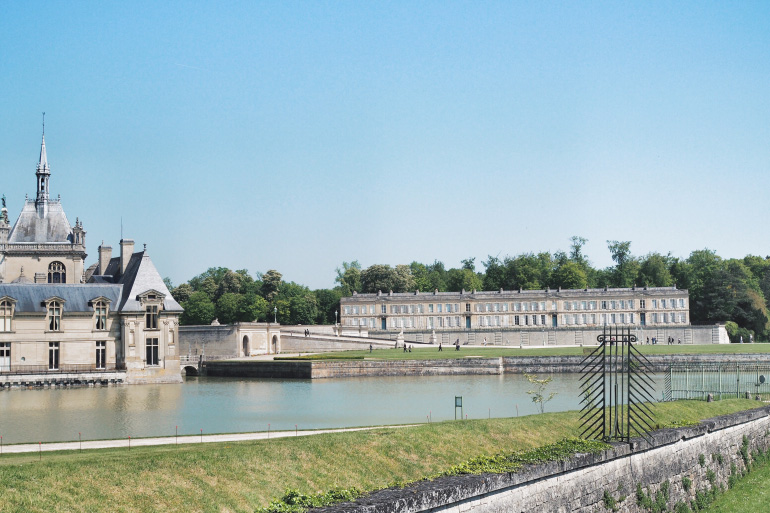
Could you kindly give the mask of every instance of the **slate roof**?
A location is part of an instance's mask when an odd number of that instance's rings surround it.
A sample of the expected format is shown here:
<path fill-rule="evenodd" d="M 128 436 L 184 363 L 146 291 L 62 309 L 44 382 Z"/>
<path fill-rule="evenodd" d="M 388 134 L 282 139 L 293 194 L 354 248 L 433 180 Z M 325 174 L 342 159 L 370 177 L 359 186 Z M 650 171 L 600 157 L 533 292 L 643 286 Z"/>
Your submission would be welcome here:
<path fill-rule="evenodd" d="M 120 303 L 118 308 L 120 311 L 139 312 L 144 311 L 139 302 L 137 296 L 146 292 L 153 290 L 165 295 L 163 309 L 167 311 L 183 312 L 183 308 L 172 296 L 145 250 L 144 251 L 131 254 L 125 273 L 120 274 L 120 257 L 112 257 L 102 275 L 91 275 L 90 283 L 117 283 L 123 286 Z"/>
<path fill-rule="evenodd" d="M 16 300 L 16 312 L 36 312 L 45 313 L 45 308 L 41 303 L 49 298 L 58 297 L 65 301 L 63 306 L 64 312 L 93 312 L 93 307 L 88 305 L 88 302 L 99 297 L 105 297 L 111 301 L 111 308 L 118 304 L 121 296 L 122 286 L 113 284 L 109 285 L 89 284 L 12 284 L 0 283 L 0 297 L 8 296 Z"/>
<path fill-rule="evenodd" d="M 163 310 L 183 312 L 183 309 L 173 298 L 147 253 L 145 251 L 132 254 L 127 266 L 126 271 L 119 279 L 118 283 L 123 284 L 123 294 L 120 306 L 120 311 L 133 311 L 140 312 L 144 310 L 137 299 L 138 295 L 153 289 L 165 295 Z M 113 266 L 111 260 L 108 270 Z"/>
<path fill-rule="evenodd" d="M 39 218 L 34 200 L 27 200 L 19 216 L 10 233 L 8 243 L 70 243 L 72 228 L 68 221 L 65 213 L 60 202 L 48 200 L 48 211 L 46 217 Z"/>

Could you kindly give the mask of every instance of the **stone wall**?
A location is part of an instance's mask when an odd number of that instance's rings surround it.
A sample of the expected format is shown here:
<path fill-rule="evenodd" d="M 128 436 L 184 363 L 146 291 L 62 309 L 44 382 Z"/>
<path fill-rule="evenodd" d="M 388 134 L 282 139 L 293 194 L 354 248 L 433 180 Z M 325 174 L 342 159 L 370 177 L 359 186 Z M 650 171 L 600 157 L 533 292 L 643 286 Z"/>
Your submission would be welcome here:
<path fill-rule="evenodd" d="M 281 333 L 279 325 L 268 323 L 238 323 L 231 325 L 207 325 L 179 326 L 179 352 L 183 355 L 197 356 L 201 354 L 212 357 L 242 357 L 260 354 L 274 354 L 283 350 L 281 343 Z"/>
<path fill-rule="evenodd" d="M 428 360 L 339 360 L 317 361 L 272 361 L 206 362 L 207 375 L 215 376 L 277 378 L 297 378 L 308 379 L 374 376 L 467 375 L 497 375 L 505 373 L 575 373 L 580 371 L 583 356 L 554 356 L 532 357 L 512 357 L 442 359 Z M 671 363 L 745 363 L 770 362 L 770 354 L 716 354 L 712 355 L 648 355 L 653 372 L 664 372 Z"/>
<path fill-rule="evenodd" d="M 486 345 L 530 347 L 576 345 L 598 345 L 597 338 L 602 332 L 602 327 L 583 328 L 571 326 L 556 328 L 539 327 L 499 328 L 450 329 L 435 330 L 436 341 L 446 344 L 452 344 L 459 339 L 460 344 L 483 345 L 486 339 Z M 724 325 L 715 324 L 699 326 L 683 325 L 670 325 L 650 327 L 643 329 L 636 327 L 631 330 L 643 342 L 654 337 L 662 344 L 671 336 L 676 340 L 681 340 L 683 344 L 700 344 L 730 343 Z M 433 332 L 429 330 L 410 330 L 404 330 L 404 336 L 407 342 L 428 343 Z M 400 330 L 369 330 L 368 336 L 372 338 L 383 338 L 395 340 Z"/>
<path fill-rule="evenodd" d="M 711 419 L 693 427 L 660 430 L 652 433 L 652 445 L 637 439 L 632 445 L 616 444 L 610 449 L 598 455 L 577 455 L 566 461 L 529 466 L 516 473 L 445 477 L 408 486 L 375 492 L 355 502 L 313 510 L 319 513 L 405 513 L 428 511 L 435 513 L 454 513 L 551 512 L 601 513 L 612 511 L 605 506 L 603 499 L 606 491 L 617 501 L 617 511 L 624 513 L 641 513 L 645 511 L 636 502 L 637 485 L 653 497 L 664 483 L 668 483 L 667 511 L 673 510 L 676 502 L 693 500 L 696 491 L 708 490 L 713 486 L 726 488 L 732 465 L 740 472 L 746 468 L 740 452 L 744 437 L 749 441 L 749 452 L 759 449 L 767 450 L 770 445 L 770 406 Z M 692 481 L 688 491 L 682 482 L 685 477 Z M 713 485 L 709 480 L 709 471 L 713 472 Z"/>

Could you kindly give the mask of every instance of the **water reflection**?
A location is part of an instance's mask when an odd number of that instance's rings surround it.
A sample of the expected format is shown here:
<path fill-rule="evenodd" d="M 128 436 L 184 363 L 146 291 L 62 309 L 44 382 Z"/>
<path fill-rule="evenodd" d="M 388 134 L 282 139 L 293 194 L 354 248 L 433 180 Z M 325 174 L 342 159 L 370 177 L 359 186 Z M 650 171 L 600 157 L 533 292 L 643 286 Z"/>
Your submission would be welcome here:
<path fill-rule="evenodd" d="M 537 408 L 526 391 L 532 388 L 522 375 L 508 374 L 499 376 L 439 376 L 360 378 L 317 380 L 272 380 L 209 378 L 190 378 L 183 384 L 64 389 L 10 390 L 0 392 L 0 433 L 5 443 L 76 440 L 80 431 L 84 439 L 117 438 L 173 435 L 177 425 L 181 434 L 252 431 L 273 430 L 294 429 L 295 423 L 302 429 L 424 422 L 429 415 L 434 421 L 454 419 L 454 396 L 463 396 L 463 413 L 469 418 L 504 417 L 537 413 Z M 574 410 L 578 404 L 578 374 L 556 374 L 548 390 L 557 392 L 556 397 L 546 405 L 546 411 Z M 656 379 L 658 388 L 653 396 L 659 398 L 663 379 Z"/>

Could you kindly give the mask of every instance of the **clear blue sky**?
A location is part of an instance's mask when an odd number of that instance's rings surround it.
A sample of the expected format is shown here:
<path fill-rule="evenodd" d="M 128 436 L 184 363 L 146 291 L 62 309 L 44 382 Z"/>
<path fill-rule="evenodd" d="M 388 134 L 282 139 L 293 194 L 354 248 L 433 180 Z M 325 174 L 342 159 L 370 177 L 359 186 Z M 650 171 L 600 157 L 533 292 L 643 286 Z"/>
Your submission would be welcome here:
<path fill-rule="evenodd" d="M 0 187 L 15 221 L 26 193 L 33 194 L 43 110 L 53 195 L 59 194 L 72 224 L 79 217 L 88 233 L 89 263 L 95 262 L 101 239 L 117 250 L 122 217 L 125 237 L 146 244 L 160 272 L 178 284 L 212 266 L 281 271 L 285 278 L 316 288 L 332 286 L 337 265 L 357 258 L 362 265 L 441 261 L 453 268 L 464 258 L 566 249 L 573 234 L 590 239 L 585 252 L 596 266 L 611 265 L 606 239 L 631 240 L 634 255 L 656 251 L 682 257 L 707 246 L 726 258 L 769 254 L 770 184 L 770 2 L 225 2 L 0 2 Z"/>

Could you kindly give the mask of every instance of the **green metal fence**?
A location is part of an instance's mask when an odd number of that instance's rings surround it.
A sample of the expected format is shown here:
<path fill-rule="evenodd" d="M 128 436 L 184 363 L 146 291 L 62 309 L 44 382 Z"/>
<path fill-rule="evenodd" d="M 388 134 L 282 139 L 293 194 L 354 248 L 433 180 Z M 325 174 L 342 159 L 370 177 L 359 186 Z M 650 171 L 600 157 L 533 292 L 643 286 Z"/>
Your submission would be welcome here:
<path fill-rule="evenodd" d="M 715 400 L 726 398 L 754 398 L 759 396 L 761 400 L 770 400 L 770 364 L 724 363 L 726 364 L 681 364 L 671 365 L 665 375 L 665 383 L 664 400 L 668 401 L 680 399 L 706 399 L 710 393 Z"/>

